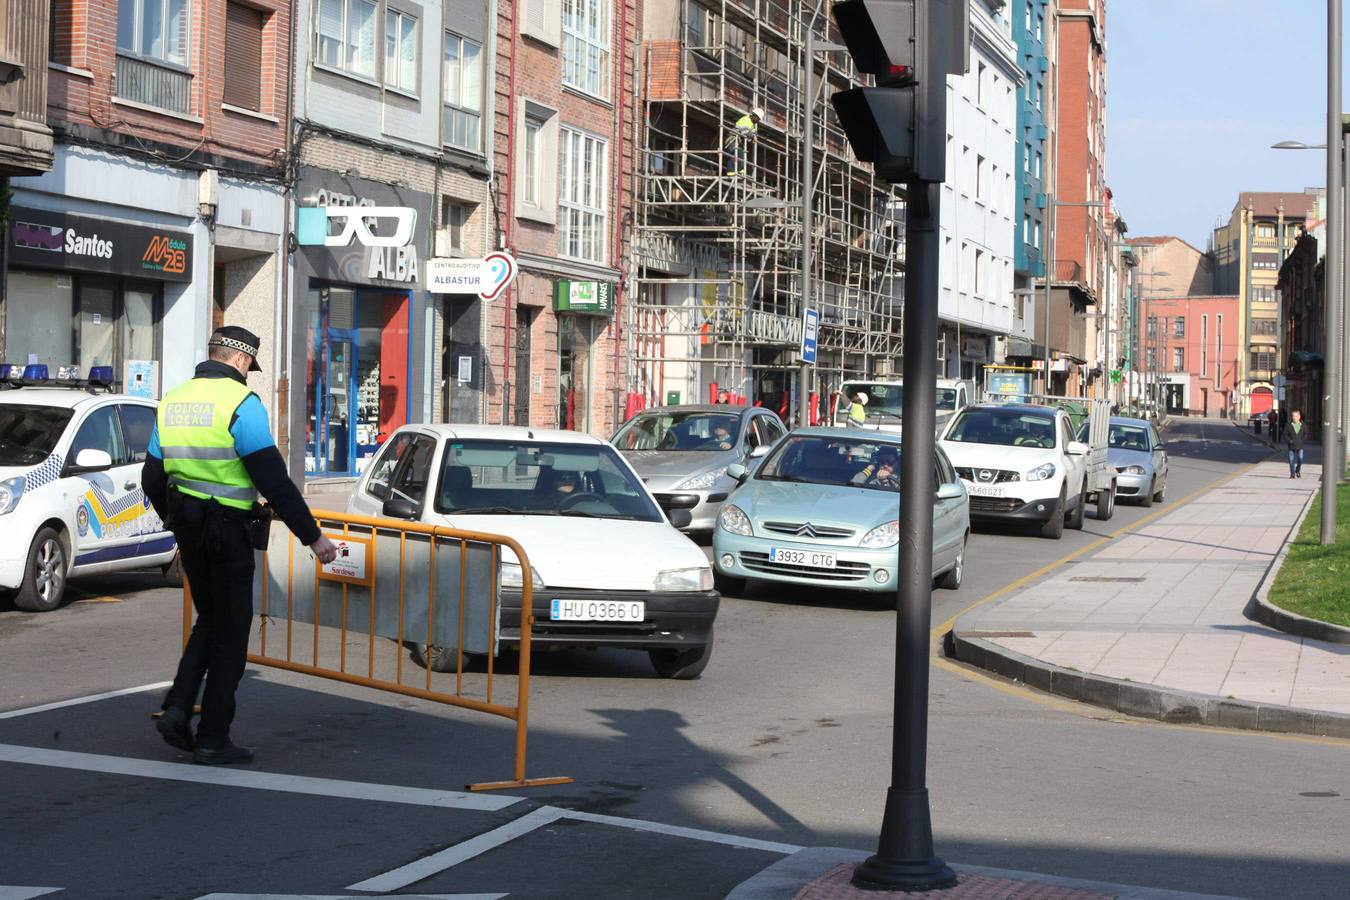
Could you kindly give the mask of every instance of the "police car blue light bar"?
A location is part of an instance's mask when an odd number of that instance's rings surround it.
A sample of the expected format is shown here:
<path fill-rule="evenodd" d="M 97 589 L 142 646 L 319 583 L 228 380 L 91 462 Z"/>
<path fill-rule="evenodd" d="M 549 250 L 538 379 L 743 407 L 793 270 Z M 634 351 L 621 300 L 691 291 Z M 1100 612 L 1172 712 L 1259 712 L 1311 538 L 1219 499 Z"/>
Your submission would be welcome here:
<path fill-rule="evenodd" d="M 9 364 L 0 364 L 0 377 L 6 380 L 15 381 L 23 377 L 24 366 L 20 364 Z"/>
<path fill-rule="evenodd" d="M 89 373 L 88 382 L 92 385 L 107 386 L 112 384 L 113 380 L 113 367 L 109 366 L 95 366 L 90 368 Z"/>
<path fill-rule="evenodd" d="M 43 364 L 31 364 L 24 367 L 22 375 L 24 381 L 46 381 L 49 376 L 49 369 L 47 365 Z"/>

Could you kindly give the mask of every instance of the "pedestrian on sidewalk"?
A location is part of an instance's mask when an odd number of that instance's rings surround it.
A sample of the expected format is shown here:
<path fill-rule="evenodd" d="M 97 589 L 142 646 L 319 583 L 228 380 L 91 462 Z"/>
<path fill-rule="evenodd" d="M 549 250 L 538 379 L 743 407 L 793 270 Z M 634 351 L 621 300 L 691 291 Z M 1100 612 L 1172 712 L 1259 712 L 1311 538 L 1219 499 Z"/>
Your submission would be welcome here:
<path fill-rule="evenodd" d="M 1285 440 L 1288 451 L 1290 478 L 1301 478 L 1301 470 L 1304 458 L 1305 430 L 1304 425 L 1301 420 L 1301 411 L 1293 410 L 1290 415 L 1290 421 L 1285 436 Z"/>
<path fill-rule="evenodd" d="M 1271 408 L 1268 412 L 1267 417 L 1268 430 L 1272 443 L 1278 443 L 1280 439 L 1279 416 L 1275 408 Z"/>
<path fill-rule="evenodd" d="M 258 370 L 259 337 L 243 328 L 227 326 L 216 329 L 208 343 L 208 359 L 197 366 L 192 379 L 167 393 L 160 404 L 142 472 L 143 491 L 176 540 L 197 617 L 155 727 L 172 747 L 192 752 L 194 762 L 209 765 L 252 762 L 253 751 L 230 742 L 230 728 L 235 712 L 235 692 L 244 670 L 253 612 L 254 548 L 264 549 L 273 510 L 323 564 L 336 559 L 336 546 L 321 533 L 301 493 L 291 480 L 270 432 L 267 414 L 259 397 L 247 387 L 247 374 Z M 202 714 L 195 738 L 191 729 L 192 711 L 203 683 Z M 259 492 L 269 501 L 270 511 L 256 503 Z"/>
<path fill-rule="evenodd" d="M 1282 405 L 1279 410 L 1279 420 L 1278 418 L 1280 440 L 1282 439 L 1288 427 L 1289 415 L 1287 408 Z"/>

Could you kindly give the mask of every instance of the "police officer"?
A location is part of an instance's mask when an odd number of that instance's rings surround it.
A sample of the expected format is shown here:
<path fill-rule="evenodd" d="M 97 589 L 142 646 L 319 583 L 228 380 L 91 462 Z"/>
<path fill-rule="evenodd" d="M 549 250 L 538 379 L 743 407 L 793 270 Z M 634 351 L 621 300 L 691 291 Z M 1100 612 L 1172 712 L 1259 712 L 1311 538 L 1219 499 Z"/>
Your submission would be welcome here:
<path fill-rule="evenodd" d="M 253 751 L 230 742 L 230 727 L 235 711 L 234 692 L 243 674 L 253 612 L 254 549 L 249 526 L 259 520 L 258 493 L 315 557 L 326 563 L 336 558 L 336 548 L 319 530 L 302 495 L 291 480 L 271 434 L 263 402 L 246 386 L 247 373 L 258 370 L 259 337 L 244 328 L 229 326 L 216 329 L 208 343 L 208 360 L 198 365 L 192 379 L 167 394 L 160 404 L 141 480 L 155 510 L 175 536 L 198 616 L 156 726 L 166 743 L 193 753 L 194 762 L 207 765 L 251 762 Z M 191 713 L 204 679 L 202 714 L 194 740 L 190 725 Z"/>

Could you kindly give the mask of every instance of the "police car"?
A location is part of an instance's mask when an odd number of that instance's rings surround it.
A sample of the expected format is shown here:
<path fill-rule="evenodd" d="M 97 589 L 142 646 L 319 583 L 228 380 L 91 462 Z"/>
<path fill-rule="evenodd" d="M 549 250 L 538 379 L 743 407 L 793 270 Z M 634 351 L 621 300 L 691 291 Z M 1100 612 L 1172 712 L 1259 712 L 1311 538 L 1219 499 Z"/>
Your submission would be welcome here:
<path fill-rule="evenodd" d="M 133 569 L 160 568 L 173 583 L 181 583 L 174 539 L 156 514 L 141 487 L 141 470 L 155 421 L 155 402 L 111 392 L 112 367 L 92 367 L 87 378 L 79 380 L 71 367 L 61 367 L 53 380 L 45 365 L 0 365 L 0 534 L 0 590 L 12 592 L 14 605 L 25 611 L 49 611 L 60 605 L 69 577 Z"/>

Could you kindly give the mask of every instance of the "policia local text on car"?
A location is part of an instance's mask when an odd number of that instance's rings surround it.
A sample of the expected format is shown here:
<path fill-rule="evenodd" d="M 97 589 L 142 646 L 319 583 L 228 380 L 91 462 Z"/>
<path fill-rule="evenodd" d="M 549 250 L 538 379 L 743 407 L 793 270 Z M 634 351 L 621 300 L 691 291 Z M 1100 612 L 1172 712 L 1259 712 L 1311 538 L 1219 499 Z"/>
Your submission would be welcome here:
<path fill-rule="evenodd" d="M 273 511 L 324 564 L 337 557 L 333 543 L 321 534 L 301 493 L 290 479 L 272 436 L 262 401 L 246 386 L 247 373 L 258 370 L 259 338 L 243 328 L 229 326 L 216 329 L 208 343 L 208 360 L 198 365 L 193 378 L 162 398 L 141 477 L 146 495 L 176 539 L 198 616 L 156 726 L 167 744 L 193 753 L 194 762 L 205 764 L 244 763 L 252 761 L 253 751 L 230 742 L 230 727 L 235 711 L 234 695 L 244 670 L 253 611 L 254 548 L 264 549 Z M 195 739 L 190 726 L 192 710 L 205 679 L 202 713 Z M 259 492 L 271 506 L 257 504 Z"/>

